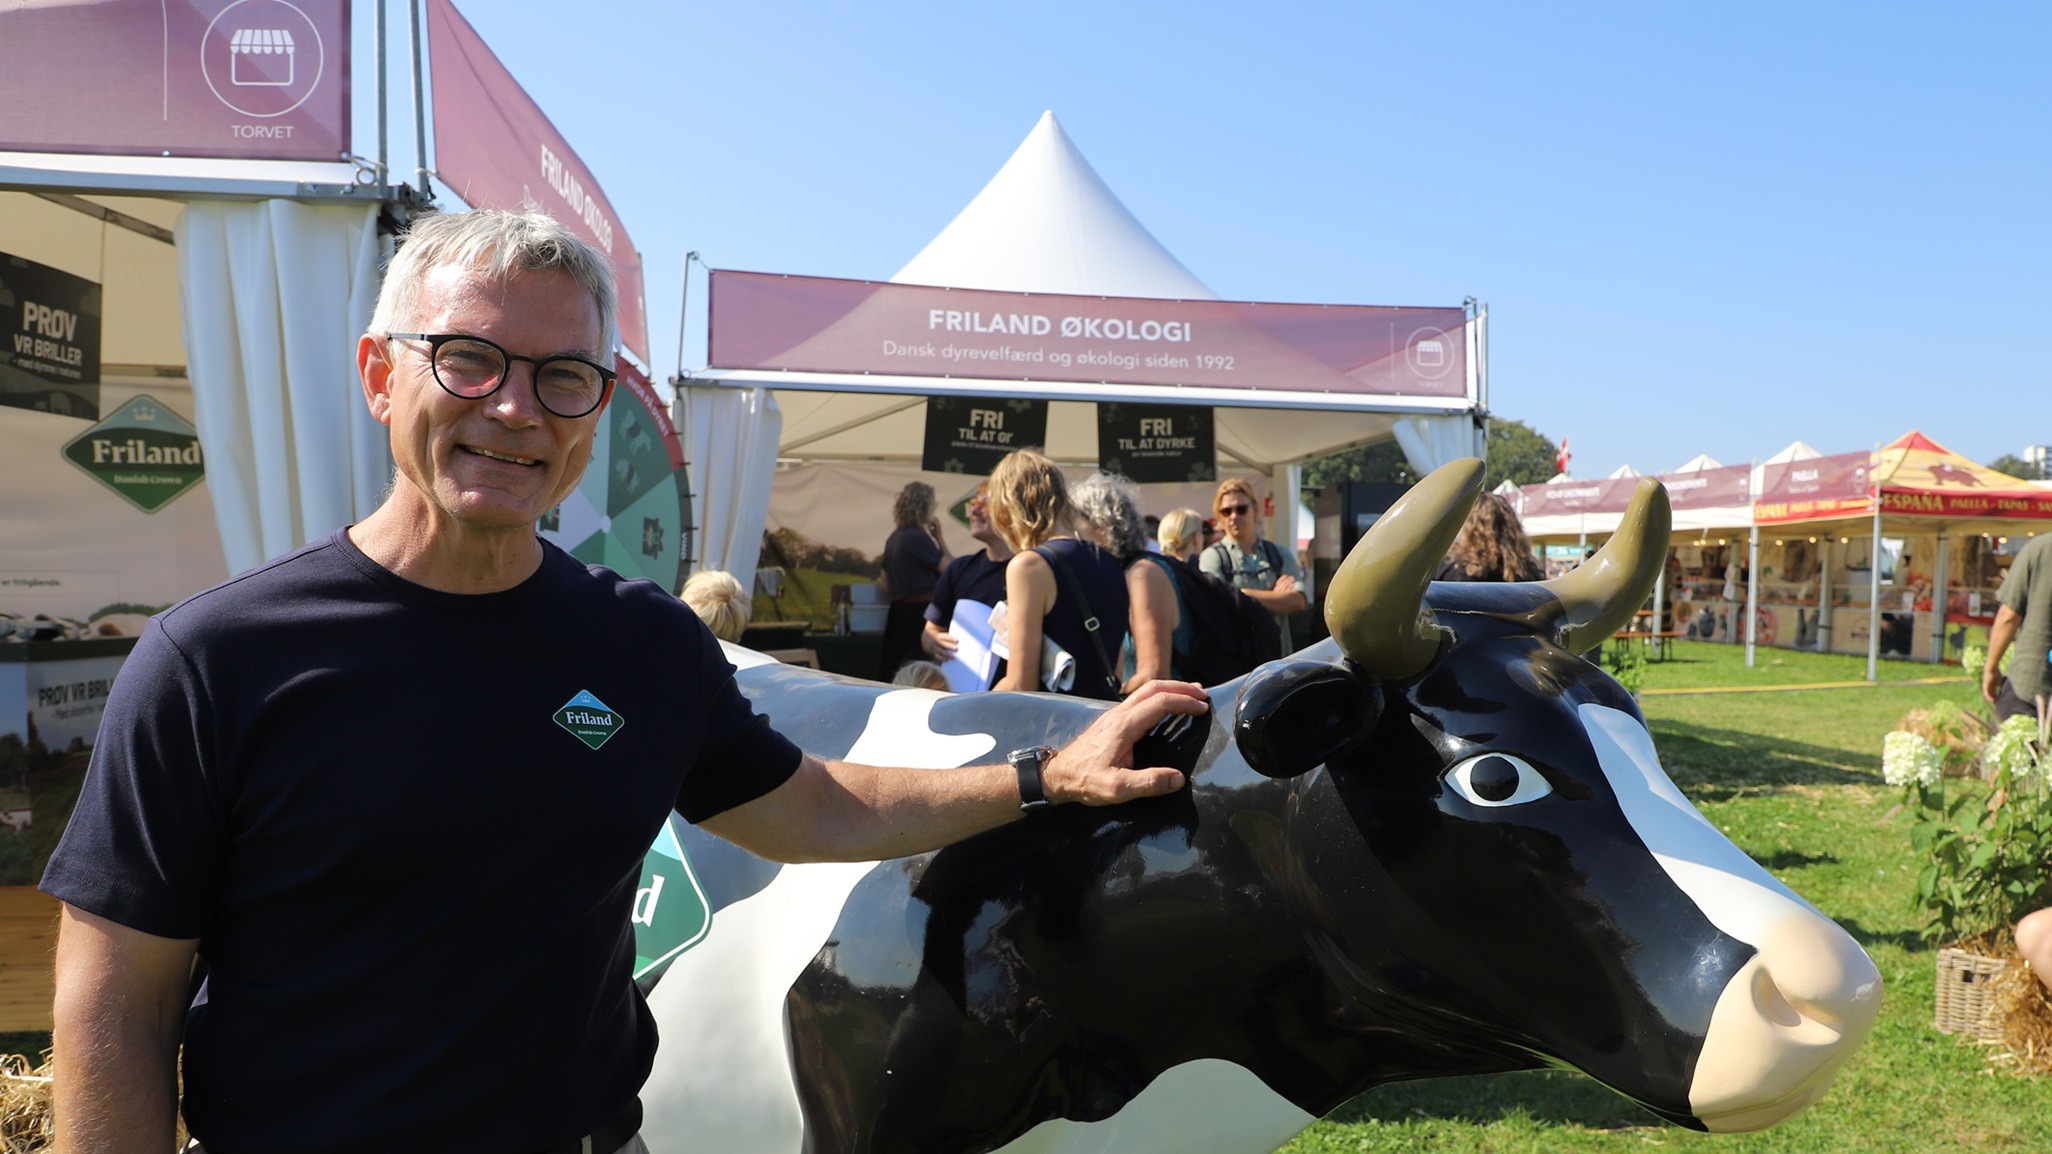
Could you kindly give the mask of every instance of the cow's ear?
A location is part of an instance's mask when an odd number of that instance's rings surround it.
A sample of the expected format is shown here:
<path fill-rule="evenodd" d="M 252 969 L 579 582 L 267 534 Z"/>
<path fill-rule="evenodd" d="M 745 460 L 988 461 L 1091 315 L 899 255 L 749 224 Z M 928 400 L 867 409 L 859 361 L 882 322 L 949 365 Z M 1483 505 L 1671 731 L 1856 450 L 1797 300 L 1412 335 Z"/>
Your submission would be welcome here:
<path fill-rule="evenodd" d="M 1382 690 L 1376 683 L 1351 668 L 1324 662 L 1297 661 L 1268 666 L 1248 679 L 1240 693 L 1234 728 L 1236 745 L 1251 768 L 1274 779 L 1298 776 L 1362 742 L 1376 726 L 1383 708 Z"/>

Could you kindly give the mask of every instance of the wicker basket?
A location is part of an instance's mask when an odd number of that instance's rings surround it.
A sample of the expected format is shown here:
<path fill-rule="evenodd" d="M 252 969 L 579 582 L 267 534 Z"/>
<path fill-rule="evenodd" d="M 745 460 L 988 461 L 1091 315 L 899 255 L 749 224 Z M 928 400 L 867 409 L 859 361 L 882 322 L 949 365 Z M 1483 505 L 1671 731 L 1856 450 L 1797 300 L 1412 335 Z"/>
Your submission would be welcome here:
<path fill-rule="evenodd" d="M 1935 1028 L 1941 1032 L 1952 1034 L 1965 1033 L 1985 1042 L 2000 1042 L 2003 1035 L 2002 1023 L 1993 1019 L 1991 989 L 1995 978 L 2009 964 L 2007 959 L 1977 954 L 1954 948 L 1944 948 L 1937 952 Z"/>

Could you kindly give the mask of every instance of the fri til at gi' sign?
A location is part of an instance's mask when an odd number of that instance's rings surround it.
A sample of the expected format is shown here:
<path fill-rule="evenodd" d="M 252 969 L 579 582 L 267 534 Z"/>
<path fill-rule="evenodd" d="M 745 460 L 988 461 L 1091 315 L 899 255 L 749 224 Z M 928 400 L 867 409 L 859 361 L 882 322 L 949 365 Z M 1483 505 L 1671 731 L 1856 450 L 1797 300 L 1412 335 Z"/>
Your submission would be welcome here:
<path fill-rule="evenodd" d="M 1045 400 L 931 397 L 927 405 L 922 466 L 923 471 L 987 475 L 1004 456 L 1018 449 L 1045 447 L 1048 410 Z"/>
<path fill-rule="evenodd" d="M 0 254 L 0 317 L 8 334 L 6 347 L 0 350 L 0 404 L 90 420 L 99 418 L 102 296 L 99 284 L 17 256 Z"/>

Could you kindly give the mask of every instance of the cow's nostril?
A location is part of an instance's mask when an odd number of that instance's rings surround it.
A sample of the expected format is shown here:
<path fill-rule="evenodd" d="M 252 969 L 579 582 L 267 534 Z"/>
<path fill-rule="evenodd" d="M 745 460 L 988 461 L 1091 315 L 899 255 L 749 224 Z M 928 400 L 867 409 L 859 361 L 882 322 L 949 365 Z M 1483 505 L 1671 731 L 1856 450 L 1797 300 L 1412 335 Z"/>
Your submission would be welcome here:
<path fill-rule="evenodd" d="M 1762 1016 L 1775 1025 L 1790 1029 L 1800 1026 L 1804 1020 L 1803 1015 L 1787 1000 L 1767 968 L 1762 967 L 1754 971 L 1754 1001 Z"/>
<path fill-rule="evenodd" d="M 1823 917 L 1788 918 L 1776 926 L 1759 946 L 1764 976 L 1770 976 L 1777 1000 L 1805 1019 L 1819 1022 L 1836 1030 L 1864 1033 L 1878 1011 L 1881 981 L 1872 961 L 1838 926 Z"/>

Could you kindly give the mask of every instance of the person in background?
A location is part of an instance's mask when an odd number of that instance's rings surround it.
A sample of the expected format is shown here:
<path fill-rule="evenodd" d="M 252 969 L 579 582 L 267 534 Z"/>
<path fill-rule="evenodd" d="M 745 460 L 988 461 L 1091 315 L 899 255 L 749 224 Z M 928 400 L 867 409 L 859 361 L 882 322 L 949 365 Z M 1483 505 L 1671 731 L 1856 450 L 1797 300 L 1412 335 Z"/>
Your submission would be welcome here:
<path fill-rule="evenodd" d="M 996 685 L 997 690 L 1042 690 L 1042 640 L 1053 640 L 1074 661 L 1073 681 L 1061 693 L 1117 701 L 1121 685 L 1113 666 L 1127 631 L 1128 598 L 1121 565 L 1108 551 L 1076 538 L 1075 516 L 1063 476 L 1051 460 L 1034 450 L 1019 450 L 1004 457 L 990 475 L 987 489 L 993 525 L 1015 552 L 1006 569 L 1008 668 Z"/>
<path fill-rule="evenodd" d="M 932 661 L 914 660 L 903 663 L 892 679 L 893 686 L 924 689 L 946 692 L 950 689 L 946 676 L 942 669 Z"/>
<path fill-rule="evenodd" d="M 883 633 L 879 680 L 889 680 L 905 661 L 918 658 L 924 651 L 921 641 L 925 612 L 941 572 L 951 560 L 936 513 L 936 497 L 932 486 L 914 480 L 903 487 L 893 505 L 894 530 L 887 539 L 882 556 L 882 573 L 879 581 L 890 604 Z"/>
<path fill-rule="evenodd" d="M 1130 607 L 1128 617 L 1129 636 L 1121 654 L 1122 692 L 1129 693 L 1147 681 L 1164 677 L 1183 679 L 1175 658 L 1189 650 L 1190 634 L 1174 577 L 1160 554 L 1151 550 L 1132 483 L 1119 476 L 1099 472 L 1077 484 L 1071 496 L 1087 532 L 1123 564 Z"/>
<path fill-rule="evenodd" d="M 1160 550 L 1163 554 L 1194 564 L 1198 552 L 1205 547 L 1205 520 L 1198 511 L 1188 508 L 1178 508 L 1161 519 L 1156 535 Z"/>
<path fill-rule="evenodd" d="M 1475 582 L 1506 582 L 1543 580 L 1544 572 L 1534 554 L 1517 515 L 1503 496 L 1486 492 L 1476 500 L 1446 556 L 1434 574 L 1433 580 Z"/>
<path fill-rule="evenodd" d="M 1152 514 L 1145 514 L 1142 519 L 1143 527 L 1146 539 L 1146 549 L 1150 552 L 1159 553 L 1160 549 L 1157 537 L 1160 522 L 1160 518 Z"/>
<path fill-rule="evenodd" d="M 1998 591 L 1999 608 L 1990 629 L 1982 689 L 1984 698 L 1994 707 L 1998 724 L 2010 716 L 2025 715 L 2044 719 L 2052 692 L 2052 663 L 2048 663 L 2048 650 L 2052 650 L 2052 532 L 2033 537 L 2016 555 Z M 2006 678 L 2002 671 L 2001 662 L 2013 643 L 2015 648 Z"/>
<path fill-rule="evenodd" d="M 736 644 L 748 625 L 751 614 L 751 599 L 738 580 L 730 574 L 719 570 L 702 570 L 688 579 L 680 596 L 719 640 Z"/>
<path fill-rule="evenodd" d="M 986 482 L 979 485 L 968 505 L 969 533 L 984 548 L 954 559 L 941 574 L 924 613 L 925 623 L 920 641 L 923 652 L 934 661 L 943 663 L 955 654 L 959 642 L 949 631 L 957 604 L 966 599 L 994 609 L 1005 601 L 1006 564 L 1014 552 L 991 523 Z M 1004 673 L 1002 660 L 993 671 L 993 682 Z"/>
<path fill-rule="evenodd" d="M 1235 476 L 1220 483 L 1214 498 L 1214 511 L 1225 531 L 1223 539 L 1201 552 L 1199 569 L 1234 585 L 1277 617 L 1284 655 L 1293 651 L 1286 615 L 1306 609 L 1310 600 L 1300 588 L 1301 574 L 1294 552 L 1259 537 L 1259 503 L 1249 482 Z"/>

